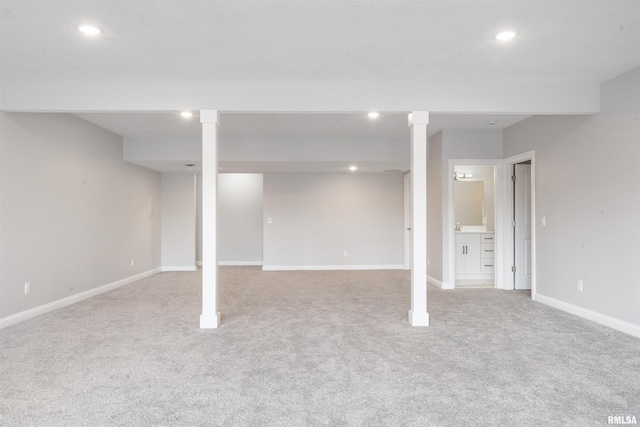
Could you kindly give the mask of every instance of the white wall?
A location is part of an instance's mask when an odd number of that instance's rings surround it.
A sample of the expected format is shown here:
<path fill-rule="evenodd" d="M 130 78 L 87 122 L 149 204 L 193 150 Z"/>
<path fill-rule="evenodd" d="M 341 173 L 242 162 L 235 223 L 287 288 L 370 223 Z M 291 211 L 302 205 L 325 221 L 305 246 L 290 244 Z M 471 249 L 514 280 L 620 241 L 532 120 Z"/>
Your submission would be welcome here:
<path fill-rule="evenodd" d="M 264 174 L 264 268 L 363 268 L 367 266 L 382 268 L 403 268 L 403 174 L 361 174 Z M 270 217 L 273 223 L 268 223 Z"/>
<path fill-rule="evenodd" d="M 219 174 L 218 189 L 218 260 L 221 265 L 262 265 L 263 239 L 263 174 L 234 174 Z M 197 259 L 201 264 L 202 244 L 201 238 L 202 222 L 201 214 L 202 188 L 201 175 L 198 173 L 197 182 L 197 231 Z"/>
<path fill-rule="evenodd" d="M 640 142 L 640 69 L 636 69 L 601 85 L 601 113 L 591 116 L 551 116 L 530 118 L 505 130 L 504 137 L 505 158 L 535 149 L 536 181 L 536 213 L 538 221 L 536 232 L 537 294 L 576 307 L 598 313 L 640 326 Z M 576 283 L 579 278 L 584 281 L 584 291 L 578 293 Z M 539 220 L 546 216 L 546 227 L 542 227 Z"/>
<path fill-rule="evenodd" d="M 2 237 L 0 243 L 2 266 L 0 281 L 0 319 L 156 269 L 160 266 L 160 174 L 125 162 L 122 158 L 122 138 L 71 115 L 65 114 L 36 114 L 0 113 L 1 174 L 0 185 L 2 197 L 0 204 Z M 24 282 L 31 282 L 31 294 L 24 295 Z"/>
<path fill-rule="evenodd" d="M 196 269 L 196 208 L 195 173 L 162 173 L 162 266 L 164 270 L 175 271 L 188 271 Z"/>

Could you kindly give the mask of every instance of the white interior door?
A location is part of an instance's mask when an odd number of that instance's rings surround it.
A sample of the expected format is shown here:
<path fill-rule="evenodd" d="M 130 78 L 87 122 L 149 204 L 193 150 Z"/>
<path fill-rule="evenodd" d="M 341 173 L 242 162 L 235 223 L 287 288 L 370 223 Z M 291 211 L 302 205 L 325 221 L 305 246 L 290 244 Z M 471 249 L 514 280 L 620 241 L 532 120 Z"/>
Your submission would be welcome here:
<path fill-rule="evenodd" d="M 515 268 L 514 277 L 514 285 L 515 289 L 531 289 L 532 281 L 532 265 L 531 261 L 532 257 L 532 237 L 531 233 L 532 225 L 531 198 L 531 165 L 527 164 L 515 164 L 515 169 L 514 196 L 514 264 Z"/>

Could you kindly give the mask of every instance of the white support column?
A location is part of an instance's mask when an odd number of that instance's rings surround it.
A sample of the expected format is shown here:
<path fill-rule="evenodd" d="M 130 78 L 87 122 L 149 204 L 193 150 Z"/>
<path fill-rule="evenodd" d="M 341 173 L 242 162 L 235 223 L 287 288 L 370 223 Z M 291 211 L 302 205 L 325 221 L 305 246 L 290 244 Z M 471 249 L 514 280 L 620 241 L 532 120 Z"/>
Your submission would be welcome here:
<path fill-rule="evenodd" d="M 411 142 L 411 236 L 412 251 L 411 260 L 411 309 L 409 313 L 409 323 L 413 326 L 429 326 L 429 316 L 427 312 L 427 172 L 428 150 L 427 127 L 430 114 L 426 111 L 414 111 L 409 117 L 409 125 L 412 131 Z"/>
<path fill-rule="evenodd" d="M 220 325 L 220 314 L 218 310 L 218 264 L 217 241 L 217 203 L 218 181 L 218 137 L 217 133 L 218 121 L 218 110 L 200 110 L 200 120 L 202 124 L 202 313 L 200 319 L 200 327 L 205 329 L 216 328 Z"/>

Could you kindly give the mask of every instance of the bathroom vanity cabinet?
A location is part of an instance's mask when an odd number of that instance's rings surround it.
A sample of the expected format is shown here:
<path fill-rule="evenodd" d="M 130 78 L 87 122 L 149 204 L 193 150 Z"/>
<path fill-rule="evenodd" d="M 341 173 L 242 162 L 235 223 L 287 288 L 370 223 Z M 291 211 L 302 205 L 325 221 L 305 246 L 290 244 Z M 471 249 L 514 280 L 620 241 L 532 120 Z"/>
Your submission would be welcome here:
<path fill-rule="evenodd" d="M 455 232 L 455 281 L 478 281 L 484 283 L 494 283 L 495 252 L 494 233 L 490 232 L 475 233 L 471 232 Z"/>

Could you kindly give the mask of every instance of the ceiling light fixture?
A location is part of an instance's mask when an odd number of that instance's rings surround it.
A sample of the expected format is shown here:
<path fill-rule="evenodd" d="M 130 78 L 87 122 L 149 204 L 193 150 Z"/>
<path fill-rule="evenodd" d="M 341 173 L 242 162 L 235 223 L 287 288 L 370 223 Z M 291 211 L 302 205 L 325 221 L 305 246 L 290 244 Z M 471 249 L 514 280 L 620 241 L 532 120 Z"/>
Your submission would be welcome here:
<path fill-rule="evenodd" d="M 379 117 L 381 115 L 377 112 L 370 112 L 369 111 L 368 116 L 371 119 L 375 119 Z"/>
<path fill-rule="evenodd" d="M 357 166 L 353 165 L 349 167 L 349 170 L 351 171 L 355 171 L 359 168 Z"/>
<path fill-rule="evenodd" d="M 516 32 L 509 30 L 510 31 L 505 31 L 498 33 L 495 37 L 497 40 L 506 41 L 511 39 L 515 37 L 516 36 Z"/>
<path fill-rule="evenodd" d="M 492 126 L 497 124 L 497 120 L 491 120 L 487 122 L 487 126 L 488 125 Z"/>
<path fill-rule="evenodd" d="M 90 25 L 80 25 L 78 28 L 80 32 L 81 32 L 87 35 L 93 36 L 98 35 L 102 33 L 102 30 L 94 26 Z"/>
<path fill-rule="evenodd" d="M 193 113 L 190 111 L 183 111 L 179 114 L 184 118 L 191 118 L 193 117 Z"/>

